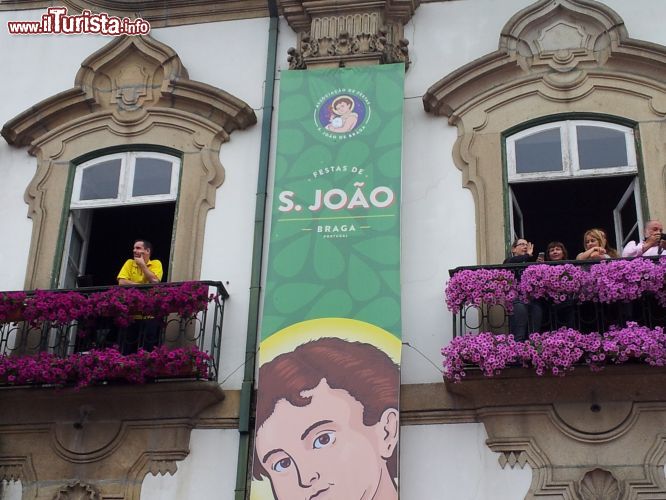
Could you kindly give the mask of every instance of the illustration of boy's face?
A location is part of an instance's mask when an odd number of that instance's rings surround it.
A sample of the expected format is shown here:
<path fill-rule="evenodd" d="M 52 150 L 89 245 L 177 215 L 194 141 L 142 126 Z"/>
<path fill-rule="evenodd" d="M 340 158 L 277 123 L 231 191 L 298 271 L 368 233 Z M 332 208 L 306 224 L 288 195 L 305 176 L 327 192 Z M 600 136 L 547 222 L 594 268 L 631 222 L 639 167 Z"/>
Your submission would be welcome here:
<path fill-rule="evenodd" d="M 336 112 L 340 115 L 344 114 L 350 111 L 350 106 L 348 102 L 344 101 L 338 101 L 340 102 L 336 103 L 335 108 Z"/>
<path fill-rule="evenodd" d="M 311 402 L 303 407 L 294 406 L 283 399 L 278 402 L 273 413 L 258 430 L 256 438 L 256 450 L 262 465 L 269 475 L 276 500 L 369 500 L 374 498 L 381 485 L 395 489 L 386 467 L 386 458 L 390 457 L 397 442 L 397 411 L 389 408 L 375 425 L 367 426 L 363 424 L 363 406 L 344 389 L 330 389 L 324 378 L 314 389 L 303 391 L 300 396 L 311 398 Z"/>

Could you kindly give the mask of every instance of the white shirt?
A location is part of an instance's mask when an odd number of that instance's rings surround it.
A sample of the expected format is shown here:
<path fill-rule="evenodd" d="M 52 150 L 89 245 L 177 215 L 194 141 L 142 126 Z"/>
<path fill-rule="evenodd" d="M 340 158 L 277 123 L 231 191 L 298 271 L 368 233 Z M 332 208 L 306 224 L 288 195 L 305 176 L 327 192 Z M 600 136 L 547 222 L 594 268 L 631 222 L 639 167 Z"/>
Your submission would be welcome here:
<path fill-rule="evenodd" d="M 654 256 L 662 254 L 659 251 L 660 245 L 656 245 L 647 249 L 644 253 L 643 248 L 643 242 L 638 243 L 631 240 L 624 248 L 622 253 L 622 257 Z"/>

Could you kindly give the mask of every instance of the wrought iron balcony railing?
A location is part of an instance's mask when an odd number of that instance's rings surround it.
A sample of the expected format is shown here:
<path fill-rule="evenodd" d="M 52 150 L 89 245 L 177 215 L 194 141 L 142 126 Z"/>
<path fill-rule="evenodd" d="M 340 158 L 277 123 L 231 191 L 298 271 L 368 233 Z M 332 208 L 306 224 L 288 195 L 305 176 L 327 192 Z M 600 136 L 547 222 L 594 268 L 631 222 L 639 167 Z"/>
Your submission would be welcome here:
<path fill-rule="evenodd" d="M 584 333 L 593 332 L 604 332 L 615 326 L 622 326 L 630 320 L 651 328 L 666 326 L 666 311 L 662 297 L 661 304 L 655 293 L 647 292 L 631 300 L 601 301 L 589 297 L 581 299 L 580 295 L 573 294 L 565 297 L 557 303 L 546 298 L 528 299 L 518 297 L 510 302 L 509 308 L 506 303 L 482 300 L 477 303 L 464 302 L 459 309 L 453 311 L 453 327 L 454 337 L 478 332 L 511 333 L 516 337 L 525 338 L 525 332 L 521 336 L 517 330 L 525 327 L 516 325 L 518 315 L 522 317 L 522 321 L 526 322 L 527 333 L 553 331 L 563 327 L 573 328 Z M 508 270 L 516 279 L 516 284 L 520 283 L 522 273 L 534 263 L 458 267 L 449 271 L 451 278 L 464 271 L 499 270 Z M 548 265 L 557 265 L 570 264 L 581 270 L 589 270 L 592 266 L 600 264 L 599 261 L 560 261 L 541 263 Z M 666 261 L 655 258 L 645 259 L 661 266 L 666 266 Z M 636 259 L 612 259 L 613 262 L 629 262 Z M 661 285 L 666 291 L 666 285 L 661 277 Z"/>
<path fill-rule="evenodd" d="M 183 283 L 164 283 L 126 287 L 88 287 L 69 290 L 65 289 L 21 292 L 0 292 L 1 297 L 26 296 L 13 315 L 4 310 L 4 317 L 0 319 L 0 356 L 25 356 L 46 352 L 60 358 L 96 349 L 115 347 L 121 354 L 132 354 L 141 349 L 148 351 L 160 346 L 170 349 L 195 347 L 209 355 L 207 375 L 208 380 L 217 380 L 225 299 L 229 296 L 222 283 L 217 281 L 199 281 Z M 181 294 L 180 302 L 169 301 L 174 290 Z M 192 289 L 200 295 L 195 300 L 187 296 Z M 63 310 L 72 298 L 71 311 Z M 23 304 L 32 302 L 31 311 Z M 44 296 L 44 304 L 39 303 Z"/>

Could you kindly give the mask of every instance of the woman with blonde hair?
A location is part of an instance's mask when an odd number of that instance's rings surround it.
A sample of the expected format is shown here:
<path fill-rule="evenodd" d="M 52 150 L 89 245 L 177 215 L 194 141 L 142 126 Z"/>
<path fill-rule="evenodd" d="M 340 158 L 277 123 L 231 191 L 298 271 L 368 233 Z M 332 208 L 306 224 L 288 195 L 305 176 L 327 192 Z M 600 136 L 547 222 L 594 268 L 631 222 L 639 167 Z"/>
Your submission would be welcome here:
<path fill-rule="evenodd" d="M 577 255 L 576 260 L 603 259 L 615 258 L 619 257 L 617 251 L 608 245 L 608 239 L 604 230 L 597 228 L 588 229 L 584 234 L 584 246 L 585 250 Z"/>

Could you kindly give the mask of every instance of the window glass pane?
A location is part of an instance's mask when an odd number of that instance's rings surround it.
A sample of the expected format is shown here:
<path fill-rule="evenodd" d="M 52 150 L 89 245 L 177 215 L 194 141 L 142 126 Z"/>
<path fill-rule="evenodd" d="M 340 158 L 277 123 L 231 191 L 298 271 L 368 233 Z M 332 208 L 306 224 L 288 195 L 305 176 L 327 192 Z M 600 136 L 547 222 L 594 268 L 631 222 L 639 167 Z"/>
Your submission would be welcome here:
<path fill-rule="evenodd" d="M 516 165 L 516 172 L 520 174 L 525 173 L 548 172 L 563 171 L 560 129 L 556 128 L 534 134 L 515 141 Z"/>
<path fill-rule="evenodd" d="M 77 270 L 75 266 L 72 266 L 70 262 L 67 267 L 67 270 L 63 287 L 66 289 L 71 289 L 76 288 L 76 280 Z"/>
<path fill-rule="evenodd" d="M 170 194 L 172 167 L 172 162 L 154 158 L 137 158 L 136 160 L 132 196 L 142 196 L 164 194 Z"/>
<path fill-rule="evenodd" d="M 121 164 L 121 159 L 115 159 L 104 161 L 83 170 L 81 187 L 80 200 L 111 199 L 116 199 L 118 196 L 118 192 Z"/>
<path fill-rule="evenodd" d="M 69 253 L 69 257 L 75 265 L 79 265 L 81 257 L 83 244 L 83 240 L 77 229 L 73 227 L 72 231 L 70 245 Z"/>
<path fill-rule="evenodd" d="M 628 165 L 625 137 L 625 133 L 620 131 L 607 128 L 591 126 L 577 126 L 576 129 L 578 144 L 579 164 L 581 169 L 587 169 L 606 168 L 624 166 Z"/>

